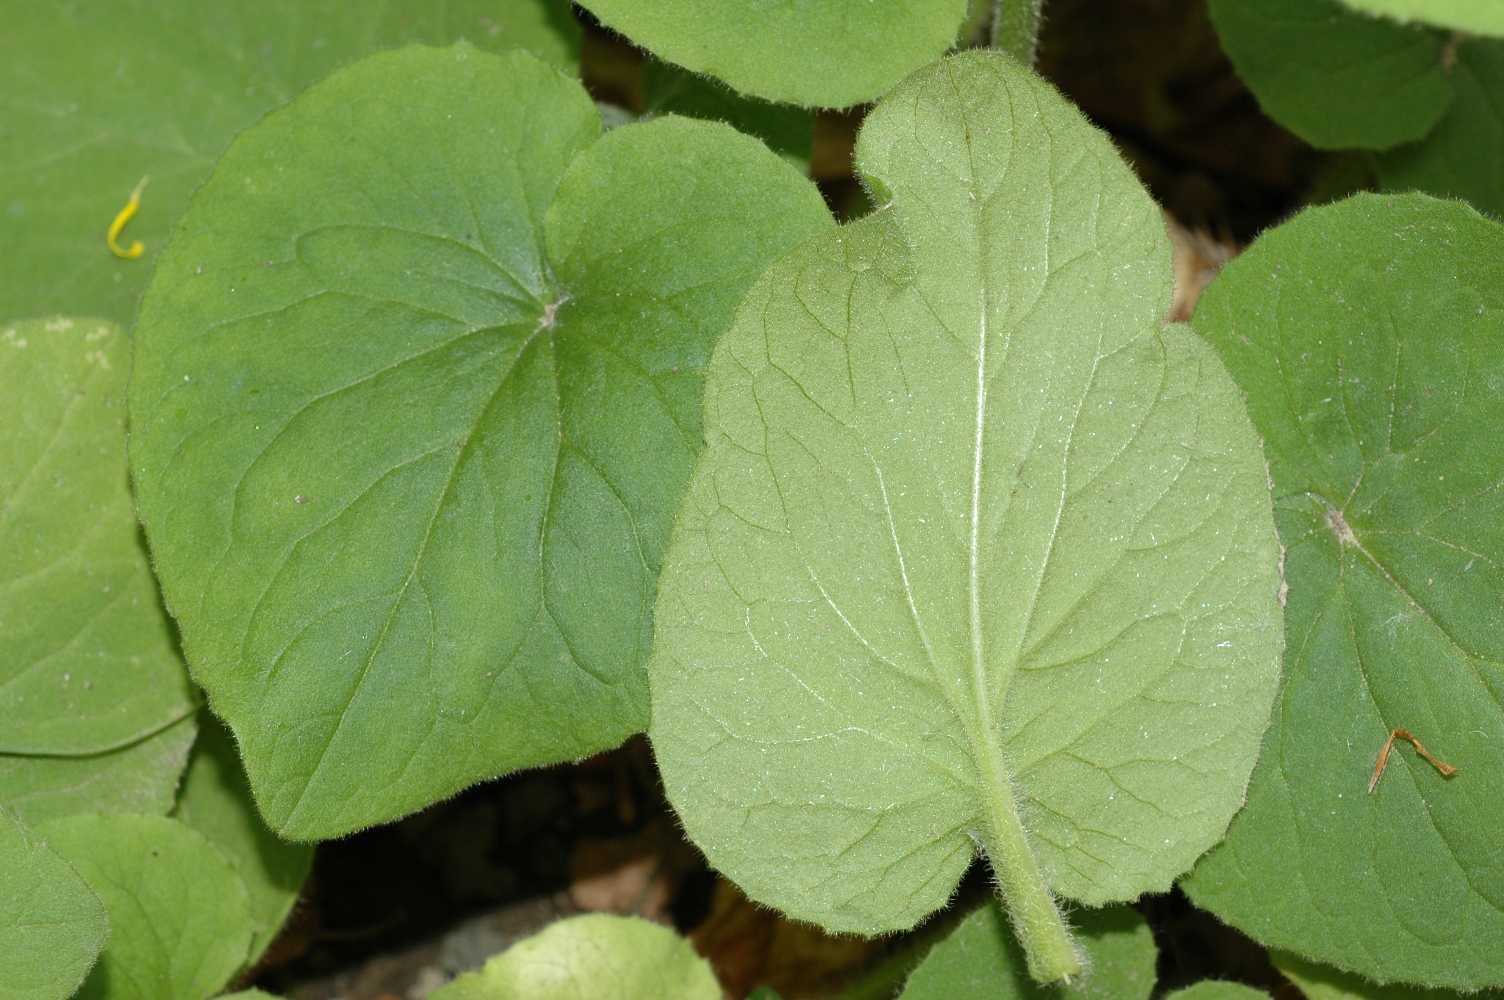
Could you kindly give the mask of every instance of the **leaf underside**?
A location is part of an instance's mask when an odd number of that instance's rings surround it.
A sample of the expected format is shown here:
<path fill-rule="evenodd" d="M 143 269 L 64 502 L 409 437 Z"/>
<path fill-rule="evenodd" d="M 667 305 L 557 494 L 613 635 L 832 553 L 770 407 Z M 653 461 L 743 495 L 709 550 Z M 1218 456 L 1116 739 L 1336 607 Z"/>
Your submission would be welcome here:
<path fill-rule="evenodd" d="M 60 311 L 98 315 L 129 323 L 172 226 L 235 134 L 342 65 L 381 49 L 416 41 L 444 44 L 463 38 L 494 52 L 521 46 L 566 68 L 576 65 L 579 28 L 558 0 L 401 0 L 378 4 L 355 0 L 214 0 L 112 0 L 79 4 L 50 0 L 9 0 L 0 45 L 0 109 L 8 140 L 0 145 L 0 203 L 7 207 L 8 260 L 0 273 L 0 317 L 38 316 Z M 124 245 L 139 238 L 147 250 L 141 259 L 121 260 L 109 252 L 103 234 L 143 175 L 151 177 L 138 213 L 121 238 Z"/>
<path fill-rule="evenodd" d="M 1263 237 L 1217 279 L 1198 308 L 1196 325 L 1218 348 L 1245 392 L 1269 459 L 1289 590 L 1284 684 L 1245 807 L 1218 846 L 1183 884 L 1194 901 L 1266 944 L 1386 982 L 1404 981 L 1470 989 L 1504 983 L 1504 711 L 1504 622 L 1498 610 L 1504 583 L 1504 272 L 1504 230 L 1462 204 L 1418 196 L 1363 196 L 1307 212 Z M 1380 750 L 1395 729 L 1405 729 L 1458 772 L 1451 778 L 1398 742 L 1372 794 L 1367 790 Z"/>
<path fill-rule="evenodd" d="M 857 148 L 862 173 L 888 207 L 805 246 L 768 270 L 748 294 L 713 359 L 706 397 L 707 444 L 676 522 L 657 603 L 651 734 L 671 803 L 712 864 L 760 901 L 836 930 L 870 933 L 910 926 L 943 903 L 1003 809 L 1021 814 L 1027 850 L 990 851 L 995 863 L 1037 865 L 1053 891 L 1095 905 L 1164 887 L 1219 837 L 1239 804 L 1276 685 L 1280 639 L 1276 543 L 1258 446 L 1232 383 L 1210 349 L 1182 328 L 1161 328 L 1170 293 L 1170 253 L 1158 210 L 1106 140 L 1046 84 L 1001 54 L 956 56 L 907 80 L 870 115 Z"/>
<path fill-rule="evenodd" d="M 238 138 L 179 226 L 142 309 L 132 385 L 133 455 L 139 503 L 167 600 L 181 624 L 191 667 L 235 732 L 263 815 L 296 839 L 324 838 L 397 817 L 500 772 L 589 755 L 644 727 L 651 595 L 669 524 L 698 447 L 702 366 L 742 291 L 765 262 L 831 222 L 816 188 L 762 146 L 722 125 L 669 118 L 618 128 L 599 141 L 599 113 L 579 83 L 524 52 L 497 57 L 462 46 L 381 54 L 333 76 Z"/>

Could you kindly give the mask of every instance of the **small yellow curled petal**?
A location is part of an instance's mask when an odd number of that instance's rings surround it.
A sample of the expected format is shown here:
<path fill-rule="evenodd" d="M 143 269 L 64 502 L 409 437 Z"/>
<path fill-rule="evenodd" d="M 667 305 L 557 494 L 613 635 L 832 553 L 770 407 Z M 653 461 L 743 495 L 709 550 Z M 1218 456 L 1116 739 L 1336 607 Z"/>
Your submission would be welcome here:
<path fill-rule="evenodd" d="M 129 247 L 121 247 L 117 242 L 117 238 L 126 225 L 136 213 L 139 207 L 142 193 L 150 179 L 144 176 L 131 194 L 127 203 L 114 219 L 107 233 L 107 244 L 110 251 L 116 256 L 123 259 L 136 259 L 142 256 L 145 250 L 144 244 L 138 240 L 133 241 Z"/>

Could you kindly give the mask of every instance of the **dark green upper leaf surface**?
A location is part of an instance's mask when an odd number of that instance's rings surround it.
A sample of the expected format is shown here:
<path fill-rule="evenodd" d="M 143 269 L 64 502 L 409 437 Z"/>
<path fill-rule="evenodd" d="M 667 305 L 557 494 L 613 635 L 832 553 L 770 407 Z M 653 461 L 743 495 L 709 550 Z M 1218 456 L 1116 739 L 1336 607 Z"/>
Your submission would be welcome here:
<path fill-rule="evenodd" d="M 604 23 L 665 60 L 719 78 L 738 91 L 771 100 L 808 106 L 843 107 L 876 99 L 906 75 L 942 54 L 955 40 L 967 11 L 967 0 L 808 0 L 796 3 L 750 3 L 745 0 L 586 0 L 583 4 Z"/>
<path fill-rule="evenodd" d="M 83 754 L 121 747 L 163 728 L 193 711 L 193 696 L 140 539 L 125 467 L 125 388 L 130 346 L 118 327 L 100 320 L 60 318 L 0 324 L 0 398 L 5 404 L 0 425 L 0 753 Z"/>
<path fill-rule="evenodd" d="M 401 0 L 376 4 L 359 0 L 89 0 L 8 0 L 0 40 L 0 199 L 10 251 L 0 277 L 0 316 L 40 315 L 61 311 L 103 315 L 122 323 L 130 320 L 171 227 L 234 134 L 341 65 L 377 50 L 416 40 L 445 44 L 461 37 L 490 50 L 524 47 L 565 67 L 575 65 L 578 31 L 563 3 L 555 0 Z M 105 231 L 139 179 L 151 176 L 140 210 L 122 238 L 144 240 L 148 254 L 137 260 L 118 260 L 106 249 Z"/>
<path fill-rule="evenodd" d="M 1028 975 L 1025 962 L 1000 906 L 990 902 L 967 917 L 947 938 L 936 945 L 910 977 L 898 1000 L 1147 1000 L 1155 984 L 1158 952 L 1150 929 L 1142 917 L 1126 906 L 1082 911 L 1072 915 L 1078 938 L 1090 959 L 1091 971 L 1082 981 L 1068 986 L 1039 986 Z"/>
<path fill-rule="evenodd" d="M 77 1000 L 203 1000 L 220 992 L 245 959 L 251 926 L 246 890 L 229 861 L 201 834 L 170 818 L 127 815 L 76 815 L 52 821 L 40 830 L 52 846 L 71 863 L 103 901 L 109 917 L 109 939 L 102 955 L 77 995 Z"/>
<path fill-rule="evenodd" d="M 296 901 L 311 866 L 313 846 L 284 841 L 268 829 L 256 810 L 232 735 L 219 720 L 204 711 L 202 732 L 184 781 L 175 816 L 204 835 L 232 862 L 247 890 L 253 929 L 245 966 L 254 965 L 275 936 Z"/>
<path fill-rule="evenodd" d="M 1386 189 L 1399 191 L 1418 190 L 1437 195 L 1464 199 L 1496 219 L 1504 219 L 1504 42 L 1474 38 L 1458 45 L 1451 79 L 1456 95 L 1447 115 L 1424 140 L 1391 150 L 1376 158 L 1381 182 Z"/>
<path fill-rule="evenodd" d="M 4 809 L 0 807 L 0 1000 L 66 1000 L 78 988 L 106 942 L 107 922 L 104 905 L 67 862 Z"/>
<path fill-rule="evenodd" d="M 759 900 L 828 927 L 865 932 L 909 926 L 945 902 L 981 840 L 997 868 L 1034 869 L 1054 892 L 1096 905 L 1165 886 L 1219 838 L 1240 801 L 1276 685 L 1280 637 L 1276 541 L 1259 447 L 1234 386 L 1210 348 L 1183 328 L 1161 325 L 1170 297 L 1171 255 L 1159 211 L 1104 137 L 1041 79 L 999 53 L 967 53 L 911 76 L 870 114 L 857 148 L 864 177 L 890 204 L 870 217 L 809 241 L 758 279 L 716 351 L 706 392 L 707 444 L 676 522 L 656 608 L 652 738 L 671 802 L 713 864 Z"/>
<path fill-rule="evenodd" d="M 1441 119 L 1452 99 L 1452 88 L 1443 69 L 1444 37 L 1434 32 L 1353 12 L 1335 0 L 1210 0 L 1210 12 L 1223 46 L 1267 114 L 1316 147 L 1384 149 L 1423 137 Z"/>
<path fill-rule="evenodd" d="M 84 756 L 38 756 L 0 755 L 0 804 L 15 811 L 22 820 L 33 826 L 58 817 L 86 812 L 166 815 L 174 806 L 178 784 L 197 732 L 196 718 L 190 714 L 167 728 L 122 749 Z"/>
<path fill-rule="evenodd" d="M 1504 282 L 1504 230 L 1464 205 L 1417 196 L 1363 196 L 1312 211 L 1269 233 L 1224 270 L 1197 308 L 1196 326 L 1217 345 L 1246 394 L 1269 459 L 1288 582 L 1286 679 L 1245 806 L 1222 843 L 1184 884 L 1194 900 L 1263 942 L 1384 981 L 1411 981 L 1468 989 L 1504 982 L 1504 632 Z M 1372 795 L 1367 790 L 1379 752 L 1393 729 L 1405 729 L 1459 773 L 1447 779 L 1403 742 L 1396 743 Z"/>
<path fill-rule="evenodd" d="M 405 813 L 507 769 L 579 757 L 616 743 L 645 724 L 651 593 L 673 513 L 700 442 L 701 370 L 742 291 L 766 261 L 831 222 L 816 189 L 761 145 L 724 126 L 672 118 L 616 129 L 597 143 L 599 116 L 580 84 L 526 53 L 493 56 L 463 46 L 384 53 L 336 75 L 238 139 L 183 220 L 142 309 L 131 398 L 138 497 L 168 601 L 181 623 L 191 665 L 236 733 L 262 810 L 275 827 L 298 838 L 330 836 Z"/>
<path fill-rule="evenodd" d="M 1307 960 L 1293 954 L 1276 950 L 1269 953 L 1272 964 L 1304 994 L 1307 1000 L 1499 1000 L 1504 994 L 1494 990 L 1463 994 L 1453 990 L 1396 984 L 1382 986 L 1357 975 Z"/>

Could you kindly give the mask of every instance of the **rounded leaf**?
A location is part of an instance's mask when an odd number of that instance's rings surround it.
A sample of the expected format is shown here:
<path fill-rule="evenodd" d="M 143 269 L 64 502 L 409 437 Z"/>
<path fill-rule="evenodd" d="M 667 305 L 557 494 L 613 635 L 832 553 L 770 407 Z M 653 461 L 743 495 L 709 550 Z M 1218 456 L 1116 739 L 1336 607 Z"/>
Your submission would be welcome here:
<path fill-rule="evenodd" d="M 0 324 L 0 394 L 7 412 L 0 424 L 0 752 L 53 755 L 97 753 L 126 746 L 191 714 L 196 703 L 159 597 L 133 508 L 125 462 L 125 391 L 130 344 L 118 327 L 102 320 L 57 318 Z"/>
<path fill-rule="evenodd" d="M 1467 32 L 1496 37 L 1504 37 L 1504 7 L 1495 0 L 1343 0 L 1348 6 L 1366 13 L 1386 16 L 1401 21 L 1414 21 Z"/>
<path fill-rule="evenodd" d="M 463 975 L 431 995 L 432 1000 L 651 1000 L 721 1000 L 723 993 L 710 967 L 686 940 L 669 929 L 639 918 L 600 914 L 591 914 L 562 919 L 489 960 L 481 970 Z"/>
<path fill-rule="evenodd" d="M 1306 212 L 1262 237 L 1220 274 L 1198 306 L 1195 326 L 1214 342 L 1245 393 L 1269 460 L 1288 585 L 1285 679 L 1246 804 L 1226 836 L 1183 884 L 1194 901 L 1260 942 L 1384 982 L 1411 981 L 1467 990 L 1504 983 L 1504 745 L 1504 531 L 1504 229 L 1462 204 L 1417 196 L 1361 196 Z M 1449 778 L 1419 754 L 1412 739 L 1457 773 Z"/>
<path fill-rule="evenodd" d="M 738 0 L 587 0 L 582 4 L 607 25 L 662 58 L 693 71 L 717 77 L 739 91 L 773 101 L 819 107 L 844 107 L 876 99 L 909 73 L 936 58 L 953 44 L 967 11 L 967 0 L 870 0 L 856 5 L 846 0 L 814 0 L 799 3 L 759 4 Z"/>

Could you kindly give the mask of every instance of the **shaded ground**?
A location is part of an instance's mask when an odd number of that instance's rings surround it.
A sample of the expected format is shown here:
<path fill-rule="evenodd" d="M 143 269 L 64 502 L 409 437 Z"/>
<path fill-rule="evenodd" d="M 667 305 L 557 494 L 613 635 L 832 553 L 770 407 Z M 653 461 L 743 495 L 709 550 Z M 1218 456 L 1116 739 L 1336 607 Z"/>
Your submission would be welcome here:
<path fill-rule="evenodd" d="M 561 915 L 588 910 L 636 914 L 675 925 L 709 958 L 734 999 L 767 984 L 788 998 L 887 997 L 931 938 L 945 931 L 945 913 L 916 932 L 878 941 L 831 937 L 756 907 L 707 869 L 697 851 L 682 839 L 661 794 L 647 741 L 640 739 L 585 762 L 516 775 L 472 789 L 401 822 L 320 846 L 311 879 L 291 923 L 249 982 L 296 1000 L 421 1000 L 438 985 Z M 1187 319 L 1201 288 L 1239 247 L 1307 202 L 1335 197 L 1367 182 L 1360 164 L 1314 151 L 1262 115 L 1219 48 L 1202 0 L 1048 0 L 1039 69 L 1111 136 L 1170 215 L 1177 252 L 1176 318 Z M 1161 991 L 1209 977 L 1236 979 L 1276 992 L 1276 1000 L 1300 1000 L 1300 992 L 1280 978 L 1261 947 L 1198 911 L 1177 892 L 1140 901 L 1161 948 Z M 850 175 L 850 151 L 861 116 L 857 112 L 819 114 L 811 170 L 838 215 L 864 211 L 862 189 Z M 639 112 L 643 104 L 642 57 L 622 40 L 588 25 L 583 54 L 585 80 L 597 99 Z M 960 888 L 954 911 L 990 892 L 983 871 L 974 869 Z"/>

